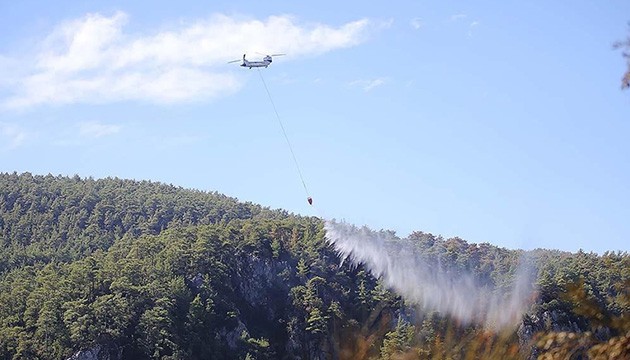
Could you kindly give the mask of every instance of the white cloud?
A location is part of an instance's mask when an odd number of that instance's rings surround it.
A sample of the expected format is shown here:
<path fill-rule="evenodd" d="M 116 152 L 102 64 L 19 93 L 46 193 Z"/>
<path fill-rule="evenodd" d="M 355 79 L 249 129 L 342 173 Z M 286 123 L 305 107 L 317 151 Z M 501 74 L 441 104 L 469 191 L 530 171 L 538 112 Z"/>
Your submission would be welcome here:
<path fill-rule="evenodd" d="M 5 147 L 9 149 L 13 149 L 18 147 L 22 145 L 28 136 L 27 132 L 18 126 L 13 124 L 3 123 L 0 122 L 0 139 L 3 139 L 6 144 Z"/>
<path fill-rule="evenodd" d="M 411 20 L 410 24 L 413 28 L 417 30 L 422 28 L 424 26 L 424 22 L 419 18 L 415 18 Z"/>
<path fill-rule="evenodd" d="M 468 16 L 465 14 L 460 14 L 462 13 L 458 14 L 451 15 L 450 20 L 452 21 L 456 21 L 465 19 Z"/>
<path fill-rule="evenodd" d="M 178 26 L 172 29 L 142 34 L 127 33 L 124 26 L 130 21 L 127 14 L 119 12 L 111 16 L 92 14 L 60 24 L 45 38 L 35 56 L 36 62 L 9 88 L 10 97 L 0 100 L 5 107 L 22 108 L 43 104 L 98 103 L 133 100 L 161 103 L 175 103 L 212 98 L 233 93 L 242 86 L 233 69 L 224 65 L 227 61 L 239 57 L 246 50 L 272 53 L 281 52 L 288 54 L 286 62 L 295 57 L 320 54 L 336 49 L 354 46 L 366 39 L 370 29 L 378 29 L 379 25 L 364 19 L 347 23 L 337 27 L 321 24 L 302 24 L 290 16 L 272 16 L 264 20 L 247 19 L 218 15 Z"/>
<path fill-rule="evenodd" d="M 479 23 L 478 21 L 474 21 L 470 23 L 469 27 L 468 36 L 471 37 L 473 36 L 473 29 L 479 25 Z"/>
<path fill-rule="evenodd" d="M 391 27 L 394 23 L 395 22 L 394 18 L 390 18 L 387 20 L 381 21 L 377 23 L 372 23 L 372 26 L 377 29 L 387 29 Z"/>
<path fill-rule="evenodd" d="M 387 79 L 382 77 L 380 78 L 373 79 L 367 80 L 358 80 L 352 81 L 349 85 L 354 87 L 355 86 L 359 87 L 364 90 L 362 91 L 368 92 L 379 86 L 383 85 L 387 80 Z"/>
<path fill-rule="evenodd" d="M 117 125 L 109 124 L 104 124 L 99 122 L 93 121 L 85 122 L 79 124 L 79 133 L 81 137 L 94 138 L 98 138 L 117 133 L 121 130 L 121 126 Z"/>

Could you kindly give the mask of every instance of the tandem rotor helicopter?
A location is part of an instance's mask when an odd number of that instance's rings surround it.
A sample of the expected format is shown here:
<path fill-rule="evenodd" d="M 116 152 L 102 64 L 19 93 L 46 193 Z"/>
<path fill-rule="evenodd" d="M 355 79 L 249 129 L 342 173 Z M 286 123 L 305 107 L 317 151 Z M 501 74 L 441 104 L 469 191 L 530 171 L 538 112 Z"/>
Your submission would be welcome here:
<path fill-rule="evenodd" d="M 272 62 L 272 57 L 275 56 L 283 56 L 287 54 L 277 54 L 265 55 L 262 59 L 261 61 L 250 61 L 246 59 L 246 54 L 243 54 L 243 56 L 242 60 L 240 59 L 227 62 L 229 63 L 233 63 L 237 62 L 242 61 L 241 65 L 239 65 L 243 67 L 254 68 L 258 68 L 263 67 L 267 68 Z"/>
<path fill-rule="evenodd" d="M 288 146 L 296 167 L 299 176 L 307 196 L 307 201 L 309 205 L 313 206 L 313 200 L 308 190 L 298 162 L 282 122 L 276 108 L 268 88 L 263 77 L 262 72 L 258 71 L 268 96 L 277 118 L 279 124 Z M 243 54 L 243 58 L 241 59 L 230 61 L 227 63 L 232 63 L 241 62 L 240 66 L 250 68 L 267 68 L 272 62 L 272 56 L 282 56 L 287 54 L 278 54 L 264 55 L 261 61 L 251 61 L 246 59 L 246 54 Z"/>

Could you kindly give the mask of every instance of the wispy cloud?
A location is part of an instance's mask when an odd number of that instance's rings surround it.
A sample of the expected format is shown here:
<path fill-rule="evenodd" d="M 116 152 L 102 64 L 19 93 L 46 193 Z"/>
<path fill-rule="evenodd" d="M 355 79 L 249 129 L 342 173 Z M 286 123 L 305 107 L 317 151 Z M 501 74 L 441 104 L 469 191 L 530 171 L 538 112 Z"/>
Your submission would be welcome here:
<path fill-rule="evenodd" d="M 363 91 L 368 92 L 386 83 L 387 79 L 388 78 L 381 77 L 379 78 L 372 79 L 366 80 L 356 80 L 349 83 L 350 86 L 355 87 L 360 87 Z"/>
<path fill-rule="evenodd" d="M 476 28 L 480 23 L 478 21 L 474 21 L 470 23 L 469 27 L 468 36 L 471 37 L 473 36 L 473 32 L 474 28 Z"/>
<path fill-rule="evenodd" d="M 4 144 L 4 148 L 12 149 L 16 148 L 20 146 L 24 143 L 28 136 L 26 131 L 20 127 L 14 124 L 4 123 L 0 122 L 0 138 Z"/>
<path fill-rule="evenodd" d="M 17 79 L 9 89 L 9 95 L 0 101 L 4 107 L 25 108 L 43 104 L 100 103 L 130 100 L 160 103 L 175 103 L 214 98 L 235 92 L 242 86 L 233 69 L 225 66 L 225 62 L 239 56 L 246 48 L 250 51 L 287 52 L 287 62 L 294 56 L 317 55 L 341 48 L 354 46 L 366 40 L 371 29 L 383 28 L 365 18 L 336 27 L 323 24 L 304 24 L 289 16 L 272 16 L 263 20 L 232 17 L 221 14 L 179 25 L 172 29 L 138 34 L 125 31 L 130 19 L 123 11 L 110 16 L 91 14 L 58 25 L 41 43 L 36 54 L 27 56 L 37 59 L 24 73 L 28 74 Z"/>
<path fill-rule="evenodd" d="M 95 121 L 90 121 L 88 122 L 83 122 L 79 124 L 79 133 L 81 137 L 86 138 L 98 138 L 110 135 L 117 133 L 121 130 L 121 126 L 117 125 L 109 124 L 105 124 Z"/>
<path fill-rule="evenodd" d="M 424 26 L 424 22 L 419 18 L 415 18 L 410 21 L 410 25 L 415 29 L 417 30 L 422 28 Z"/>
<path fill-rule="evenodd" d="M 450 20 L 453 21 L 457 21 L 462 20 L 468 17 L 466 16 L 468 15 L 461 13 L 457 14 L 451 15 Z"/>
<path fill-rule="evenodd" d="M 376 29 L 382 30 L 383 29 L 387 29 L 391 27 L 394 23 L 395 22 L 394 18 L 389 18 L 389 19 L 377 22 L 374 22 L 373 25 Z"/>

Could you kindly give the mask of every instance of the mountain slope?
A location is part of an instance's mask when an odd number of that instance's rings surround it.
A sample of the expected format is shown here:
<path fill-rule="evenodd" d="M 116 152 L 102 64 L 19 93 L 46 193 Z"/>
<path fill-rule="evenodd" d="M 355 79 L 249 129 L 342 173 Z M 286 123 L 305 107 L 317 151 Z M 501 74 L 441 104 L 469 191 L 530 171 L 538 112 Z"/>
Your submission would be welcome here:
<path fill-rule="evenodd" d="M 456 325 L 444 317 L 408 303 L 390 291 L 364 267 L 341 262 L 333 248 L 326 243 L 322 220 L 271 210 L 214 193 L 208 193 L 151 182 L 114 179 L 99 180 L 12 173 L 0 175 L 0 358 L 62 359 L 83 351 L 99 352 L 102 358 L 145 359 L 156 358 L 189 359 L 254 358 L 259 359 L 388 358 L 399 353 L 436 357 L 448 337 L 474 342 L 485 333 L 477 325 Z M 617 297 L 625 292 L 617 286 L 630 280 L 630 257 L 624 253 L 591 254 L 538 250 L 530 253 L 537 265 L 539 294 L 518 330 L 517 335 L 501 344 L 497 357 L 520 357 L 528 354 L 509 352 L 513 345 L 529 350 L 533 333 L 564 330 L 581 333 L 599 324 L 584 314 L 573 313 L 571 301 L 561 296 L 566 285 L 584 278 L 585 299 L 600 307 L 602 315 L 611 319 L 626 314 L 629 306 Z M 470 244 L 459 238 L 446 239 L 418 231 L 406 239 L 420 255 L 434 260 L 454 273 L 468 272 L 483 283 L 500 288 L 510 283 L 522 252 L 503 249 L 487 244 Z M 604 325 L 597 334 L 601 341 L 619 335 L 621 330 Z M 448 347 L 465 353 L 476 346 L 460 344 Z"/>

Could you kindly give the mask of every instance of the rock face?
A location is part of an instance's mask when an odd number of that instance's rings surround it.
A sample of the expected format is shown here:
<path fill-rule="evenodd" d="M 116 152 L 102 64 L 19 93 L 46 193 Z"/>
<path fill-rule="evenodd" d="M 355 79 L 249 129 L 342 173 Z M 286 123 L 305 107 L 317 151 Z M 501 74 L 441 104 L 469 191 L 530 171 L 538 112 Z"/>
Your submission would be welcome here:
<path fill-rule="evenodd" d="M 77 352 L 66 360 L 120 360 L 122 355 L 120 351 L 113 351 L 101 345 L 97 345 L 91 348 L 82 350 Z"/>
<path fill-rule="evenodd" d="M 84 350 L 79 351 L 73 355 L 66 360 L 110 360 L 109 354 L 105 354 L 102 350 L 102 346 L 98 345 L 90 349 Z"/>
<path fill-rule="evenodd" d="M 243 271 L 242 277 L 238 285 L 239 293 L 250 306 L 264 310 L 271 311 L 270 307 L 273 307 L 274 299 L 273 291 L 279 289 L 287 292 L 292 284 L 285 283 L 277 275 L 288 267 L 285 262 L 274 262 L 268 259 L 263 259 L 253 256 L 248 256 Z M 268 318 L 273 318 L 274 314 L 270 312 Z"/>
<path fill-rule="evenodd" d="M 217 340 L 223 341 L 227 344 L 230 349 L 235 350 L 238 348 L 239 341 L 241 340 L 242 333 L 247 330 L 245 324 L 238 320 L 237 326 L 231 330 L 227 330 L 226 328 L 221 329 L 217 335 Z"/>
<path fill-rule="evenodd" d="M 186 278 L 187 284 L 191 289 L 192 290 L 199 291 L 201 287 L 203 284 L 203 275 L 200 273 L 198 273 L 191 277 Z"/>

